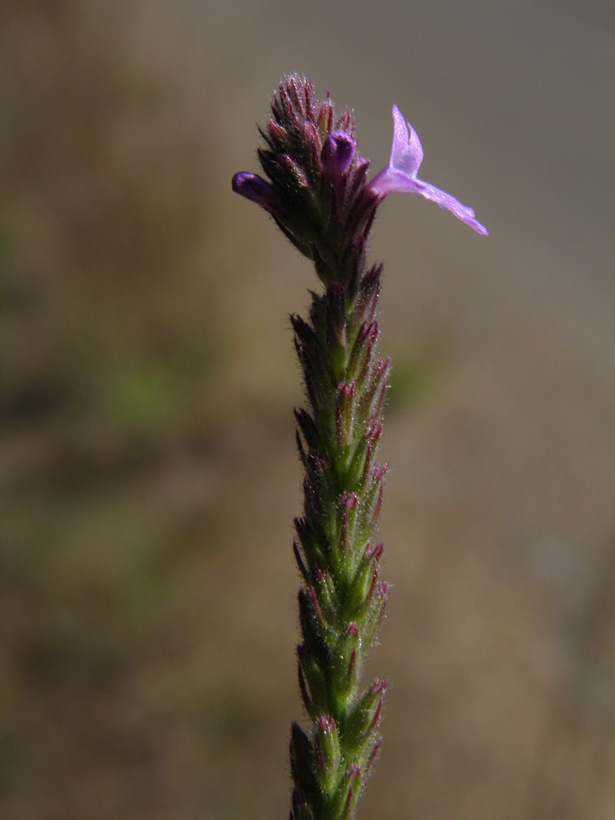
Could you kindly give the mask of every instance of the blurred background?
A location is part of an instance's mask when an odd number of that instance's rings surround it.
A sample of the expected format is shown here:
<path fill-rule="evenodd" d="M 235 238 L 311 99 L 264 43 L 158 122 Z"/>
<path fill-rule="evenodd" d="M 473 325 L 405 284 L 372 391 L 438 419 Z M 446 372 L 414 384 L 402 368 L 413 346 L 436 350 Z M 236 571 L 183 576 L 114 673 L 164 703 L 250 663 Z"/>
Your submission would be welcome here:
<path fill-rule="evenodd" d="M 260 210 L 230 192 L 232 173 L 256 169 L 257 124 L 267 117 L 269 96 L 283 73 L 303 71 L 342 108 L 354 107 L 360 149 L 378 171 L 389 159 L 394 101 L 419 132 L 426 154 L 420 175 L 472 205 L 492 234 L 484 240 L 443 211 L 417 197 L 389 197 L 373 232 L 372 259 L 385 261 L 382 350 L 395 360 L 383 455 L 391 464 L 380 535 L 386 546 L 383 576 L 393 584 L 388 617 L 368 674 L 389 678 L 383 750 L 359 812 L 366 818 L 545 818 L 598 820 L 615 817 L 615 157 L 615 10 L 606 0 L 373 2 L 152 0 L 4 0 L 0 8 L 0 638 L 0 816 L 7 818 L 271 818 L 288 816 L 288 724 L 300 715 L 295 666 L 297 574 L 291 554 L 292 517 L 300 511 L 300 471 L 294 449 L 291 407 L 302 401 L 287 314 L 306 308 L 314 274 Z"/>

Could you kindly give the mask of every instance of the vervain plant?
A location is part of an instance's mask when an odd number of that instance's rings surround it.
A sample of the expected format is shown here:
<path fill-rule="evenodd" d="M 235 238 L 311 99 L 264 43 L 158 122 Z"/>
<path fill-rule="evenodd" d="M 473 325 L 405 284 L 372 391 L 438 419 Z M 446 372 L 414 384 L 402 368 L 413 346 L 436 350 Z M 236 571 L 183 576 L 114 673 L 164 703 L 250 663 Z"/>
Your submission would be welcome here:
<path fill-rule="evenodd" d="M 336 116 L 329 93 L 321 103 L 310 80 L 294 75 L 283 78 L 271 102 L 271 118 L 260 131 L 264 143 L 257 155 L 269 181 L 248 172 L 235 175 L 232 189 L 265 209 L 292 244 L 313 263 L 323 290 L 313 294 L 308 319 L 291 316 L 295 345 L 304 380 L 307 408 L 295 410 L 298 449 L 305 473 L 303 515 L 295 520 L 294 554 L 303 580 L 298 597 L 302 641 L 297 648 L 299 687 L 310 724 L 307 731 L 293 722 L 290 749 L 293 782 L 290 820 L 353 818 L 365 779 L 376 758 L 381 742 L 379 728 L 387 682 L 378 679 L 362 690 L 361 677 L 366 658 L 383 618 L 389 587 L 380 577 L 381 544 L 374 543 L 387 467 L 376 461 L 391 362 L 377 355 L 379 328 L 376 316 L 383 266 L 366 264 L 367 240 L 378 206 L 389 192 L 416 192 L 447 209 L 480 234 L 488 234 L 470 209 L 448 194 L 416 177 L 423 154 L 417 134 L 394 106 L 394 136 L 389 164 L 368 182 L 369 161 L 358 154 L 351 111 Z"/>

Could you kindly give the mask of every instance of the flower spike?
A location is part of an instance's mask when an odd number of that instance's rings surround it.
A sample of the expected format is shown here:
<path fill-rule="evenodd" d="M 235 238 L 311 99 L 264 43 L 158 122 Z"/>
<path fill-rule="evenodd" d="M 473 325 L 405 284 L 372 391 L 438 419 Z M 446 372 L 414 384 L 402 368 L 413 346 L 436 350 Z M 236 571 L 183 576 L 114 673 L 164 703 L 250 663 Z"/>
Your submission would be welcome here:
<path fill-rule="evenodd" d="M 270 121 L 259 130 L 263 141 L 257 153 L 265 178 L 244 171 L 233 177 L 233 190 L 265 210 L 288 239 L 313 264 L 323 289 L 312 293 L 308 316 L 289 317 L 305 390 L 305 407 L 295 411 L 297 448 L 304 471 L 302 514 L 295 519 L 296 539 L 292 542 L 301 582 L 298 598 L 301 637 L 297 649 L 299 687 L 306 715 L 305 730 L 296 722 L 292 725 L 290 751 L 293 786 L 290 820 L 353 820 L 366 778 L 378 754 L 386 682 L 378 678 L 366 689 L 361 682 L 368 653 L 377 640 L 389 593 L 389 585 L 381 579 L 382 543 L 374 546 L 388 465 L 379 463 L 384 409 L 389 382 L 390 358 L 378 355 L 378 305 L 383 267 L 367 261 L 368 238 L 378 208 L 386 195 L 394 191 L 418 193 L 449 210 L 479 233 L 487 234 L 471 209 L 417 177 L 423 154 L 420 140 L 395 106 L 393 111 L 395 128 L 390 163 L 371 182 L 367 181 L 369 162 L 359 151 L 352 114 L 348 109 L 337 116 L 329 94 L 321 102 L 308 78 L 294 75 L 283 78 L 272 99 Z"/>
<path fill-rule="evenodd" d="M 481 235 L 488 235 L 487 229 L 477 221 L 473 209 L 461 203 L 451 195 L 417 177 L 418 171 L 423 159 L 423 150 L 418 135 L 410 123 L 405 121 L 398 107 L 393 105 L 394 131 L 391 155 L 388 166 L 377 174 L 367 186 L 367 190 L 382 198 L 391 192 L 416 193 L 446 209 Z"/>

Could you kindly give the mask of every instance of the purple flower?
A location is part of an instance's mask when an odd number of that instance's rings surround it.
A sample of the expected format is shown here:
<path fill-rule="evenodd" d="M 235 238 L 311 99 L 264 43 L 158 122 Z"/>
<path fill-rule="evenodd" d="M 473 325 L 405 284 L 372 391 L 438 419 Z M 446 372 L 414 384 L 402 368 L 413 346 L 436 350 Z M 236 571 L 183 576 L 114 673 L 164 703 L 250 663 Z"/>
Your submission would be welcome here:
<path fill-rule="evenodd" d="M 423 158 L 423 150 L 418 136 L 410 124 L 405 121 L 398 107 L 393 105 L 394 131 L 391 155 L 388 166 L 377 174 L 367 185 L 367 191 L 372 192 L 381 198 L 392 192 L 417 193 L 450 211 L 459 219 L 482 235 L 488 235 L 486 228 L 476 220 L 474 211 L 461 203 L 451 195 L 428 183 L 418 179 L 417 174 Z"/>

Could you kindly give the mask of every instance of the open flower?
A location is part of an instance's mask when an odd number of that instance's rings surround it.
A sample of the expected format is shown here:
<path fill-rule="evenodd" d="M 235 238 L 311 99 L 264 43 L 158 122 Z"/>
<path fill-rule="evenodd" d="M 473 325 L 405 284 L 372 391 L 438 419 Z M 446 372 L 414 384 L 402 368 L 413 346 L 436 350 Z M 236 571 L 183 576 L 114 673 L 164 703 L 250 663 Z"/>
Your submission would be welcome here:
<path fill-rule="evenodd" d="M 486 228 L 477 221 L 473 210 L 442 190 L 418 178 L 417 174 L 423 158 L 423 150 L 418 136 L 410 124 L 406 122 L 396 104 L 393 108 L 394 131 L 391 155 L 388 166 L 378 173 L 367 185 L 367 190 L 382 198 L 392 192 L 417 193 L 450 211 L 459 219 L 482 235 L 488 235 Z"/>

